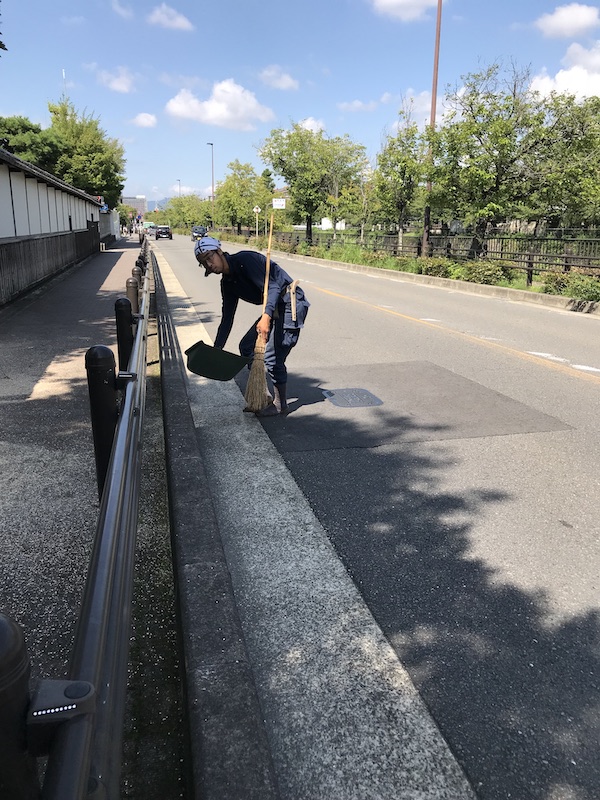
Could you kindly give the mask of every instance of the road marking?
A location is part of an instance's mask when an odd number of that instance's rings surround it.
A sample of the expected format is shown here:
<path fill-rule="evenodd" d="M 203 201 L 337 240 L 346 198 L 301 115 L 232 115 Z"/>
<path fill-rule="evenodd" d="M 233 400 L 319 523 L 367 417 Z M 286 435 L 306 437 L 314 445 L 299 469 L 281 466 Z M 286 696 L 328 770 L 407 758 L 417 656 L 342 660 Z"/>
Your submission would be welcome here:
<path fill-rule="evenodd" d="M 557 362 L 530 352 L 517 350 L 506 345 L 446 327 L 440 324 L 408 315 L 392 310 L 355 298 L 315 286 L 314 289 L 323 293 L 366 306 L 374 310 L 395 316 L 410 322 L 421 324 L 447 334 L 466 339 L 473 343 L 499 350 L 529 362 L 546 367 L 570 376 L 600 384 L 600 375 L 592 374 L 589 370 L 596 368 L 576 368 L 567 363 Z"/>
<path fill-rule="evenodd" d="M 583 371 L 588 372 L 600 373 L 600 369 L 594 367 L 583 365 L 578 365 L 575 364 L 571 365 L 574 369 Z"/>
<path fill-rule="evenodd" d="M 569 364 L 568 359 L 556 356 L 552 354 L 540 352 L 532 351 L 527 351 L 529 354 L 557 362 L 565 363 Z"/>

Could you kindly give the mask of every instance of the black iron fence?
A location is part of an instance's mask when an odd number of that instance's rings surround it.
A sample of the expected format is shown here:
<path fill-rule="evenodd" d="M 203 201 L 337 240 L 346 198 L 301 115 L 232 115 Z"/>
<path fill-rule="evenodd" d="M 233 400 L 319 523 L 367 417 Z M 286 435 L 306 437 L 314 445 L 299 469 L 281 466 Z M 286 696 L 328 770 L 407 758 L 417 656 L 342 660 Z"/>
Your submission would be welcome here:
<path fill-rule="evenodd" d="M 127 280 L 127 297 L 117 301 L 116 309 L 119 362 L 127 367 L 117 371 L 112 350 L 99 344 L 87 351 L 86 360 L 100 504 L 99 516 L 67 680 L 42 680 L 30 698 L 29 691 L 29 665 L 24 638 L 17 624 L 0 614 L 0 797 L 12 800 L 77 800 L 82 797 L 118 799 L 130 631 L 130 616 L 141 463 L 141 445 L 146 386 L 146 346 L 151 294 L 147 247 L 144 243 L 131 280 Z M 43 785 L 39 786 L 35 758 L 48 755 Z"/>
<path fill-rule="evenodd" d="M 525 272 L 530 284 L 534 275 L 546 272 L 568 272 L 574 269 L 600 278 L 600 238 L 585 237 L 578 231 L 560 231 L 561 235 L 540 237 L 526 236 L 489 235 L 478 241 L 473 235 L 461 234 L 432 234 L 429 239 L 427 256 L 447 258 L 459 262 L 470 262 L 483 259 Z M 336 234 L 314 231 L 310 245 L 329 252 L 337 246 L 352 245 L 370 253 L 381 253 L 394 257 L 418 258 L 422 255 L 422 241 L 420 236 L 408 233 L 401 236 L 370 232 L 362 238 L 358 233 L 342 231 Z M 308 245 L 304 231 L 273 232 L 273 242 L 295 251 L 301 250 Z M 247 229 L 240 234 L 246 239 L 254 237 L 254 231 Z M 232 229 L 223 229 L 232 235 L 239 235 Z"/>

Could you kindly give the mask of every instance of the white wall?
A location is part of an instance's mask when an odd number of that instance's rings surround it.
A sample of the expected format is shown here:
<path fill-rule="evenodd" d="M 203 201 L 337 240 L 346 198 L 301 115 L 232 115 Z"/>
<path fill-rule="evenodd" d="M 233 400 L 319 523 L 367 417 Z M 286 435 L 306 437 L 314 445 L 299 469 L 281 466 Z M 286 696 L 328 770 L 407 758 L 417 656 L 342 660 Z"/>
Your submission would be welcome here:
<path fill-rule="evenodd" d="M 88 221 L 93 220 L 98 222 L 101 216 L 97 205 L 81 196 L 59 185 L 54 185 L 50 179 L 46 182 L 38 176 L 33 167 L 31 174 L 26 168 L 20 169 L 0 162 L 0 238 L 8 238 L 39 235 L 69 231 L 86 230 Z"/>
<path fill-rule="evenodd" d="M 0 163 L 0 238 L 11 237 L 15 236 L 15 230 L 12 209 L 12 200 L 10 188 L 9 171 L 6 165 Z"/>

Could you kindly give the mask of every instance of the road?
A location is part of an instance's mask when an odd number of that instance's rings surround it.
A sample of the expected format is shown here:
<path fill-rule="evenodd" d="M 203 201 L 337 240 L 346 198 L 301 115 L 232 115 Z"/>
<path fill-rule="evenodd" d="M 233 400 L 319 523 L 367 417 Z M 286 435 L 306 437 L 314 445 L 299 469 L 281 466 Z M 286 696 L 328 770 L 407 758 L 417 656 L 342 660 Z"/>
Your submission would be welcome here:
<path fill-rule="evenodd" d="M 312 304 L 298 347 L 289 358 L 292 413 L 285 419 L 266 419 L 263 424 L 384 633 L 395 650 L 481 800 L 596 800 L 600 795 L 600 765 L 598 535 L 600 341 L 600 318 L 486 297 L 290 259 L 275 254 L 276 261 L 301 282 Z M 204 325 L 214 338 L 220 312 L 218 278 L 205 279 L 195 263 L 190 239 L 177 236 L 156 243 L 191 299 Z M 227 349 L 234 350 L 257 310 L 242 304 Z"/>

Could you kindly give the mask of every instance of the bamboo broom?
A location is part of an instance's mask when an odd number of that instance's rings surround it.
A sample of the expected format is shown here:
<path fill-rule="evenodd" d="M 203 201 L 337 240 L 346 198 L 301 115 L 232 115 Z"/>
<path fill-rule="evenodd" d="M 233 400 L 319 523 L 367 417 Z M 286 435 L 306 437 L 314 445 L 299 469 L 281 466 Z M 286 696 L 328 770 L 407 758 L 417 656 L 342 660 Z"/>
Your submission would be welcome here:
<path fill-rule="evenodd" d="M 262 335 L 258 335 L 255 346 L 253 361 L 251 367 L 245 394 L 246 410 L 250 412 L 260 412 L 268 406 L 272 399 L 268 390 L 264 360 L 266 343 Z M 266 258 L 266 268 L 263 296 L 262 314 L 264 314 L 268 297 L 268 291 L 270 267 L 270 258 L 273 224 L 273 211 L 270 220 L 270 225 Z"/>

